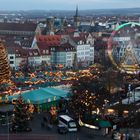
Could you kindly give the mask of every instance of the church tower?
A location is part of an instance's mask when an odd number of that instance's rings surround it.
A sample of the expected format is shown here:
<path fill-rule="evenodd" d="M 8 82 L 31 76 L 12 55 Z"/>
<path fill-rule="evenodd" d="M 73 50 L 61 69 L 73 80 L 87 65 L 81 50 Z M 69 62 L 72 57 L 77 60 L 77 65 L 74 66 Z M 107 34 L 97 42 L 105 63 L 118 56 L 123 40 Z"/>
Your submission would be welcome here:
<path fill-rule="evenodd" d="M 77 28 L 80 24 L 80 18 L 78 12 L 78 4 L 76 7 L 76 12 L 74 18 L 74 26 Z"/>
<path fill-rule="evenodd" d="M 46 21 L 47 27 L 47 34 L 50 35 L 54 35 L 54 17 L 51 16 L 47 18 L 47 23 Z"/>

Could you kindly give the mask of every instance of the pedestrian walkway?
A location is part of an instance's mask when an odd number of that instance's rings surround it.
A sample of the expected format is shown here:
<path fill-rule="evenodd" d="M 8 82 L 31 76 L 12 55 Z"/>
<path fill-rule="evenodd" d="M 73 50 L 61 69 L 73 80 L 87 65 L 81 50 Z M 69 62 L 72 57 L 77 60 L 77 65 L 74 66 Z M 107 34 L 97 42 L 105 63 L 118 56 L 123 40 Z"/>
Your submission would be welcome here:
<path fill-rule="evenodd" d="M 52 135 L 42 135 L 36 134 L 38 135 L 34 134 L 11 134 L 9 135 L 3 134 L 0 135 L 0 140 L 58 140 L 56 136 Z"/>
<path fill-rule="evenodd" d="M 133 128 L 129 129 L 125 128 L 127 129 L 121 129 L 120 132 L 122 134 L 129 134 L 129 135 L 132 139 L 133 140 L 139 140 L 140 130 L 140 129 L 131 129 Z"/>

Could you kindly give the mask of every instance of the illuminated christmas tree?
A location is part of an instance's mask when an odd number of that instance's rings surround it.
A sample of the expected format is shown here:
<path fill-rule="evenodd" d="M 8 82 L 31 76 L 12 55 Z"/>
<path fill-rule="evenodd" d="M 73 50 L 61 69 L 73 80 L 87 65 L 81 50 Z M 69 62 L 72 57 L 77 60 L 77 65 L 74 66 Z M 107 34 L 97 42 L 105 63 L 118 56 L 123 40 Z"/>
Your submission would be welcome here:
<path fill-rule="evenodd" d="M 6 94 L 11 94 L 13 93 L 12 89 L 16 88 L 15 87 L 14 83 L 11 81 L 11 74 L 10 65 L 8 59 L 8 54 L 6 49 L 3 43 L 0 41 L 0 86 L 1 96 L 2 96 Z M 3 93 L 4 92 L 6 93 Z"/>
<path fill-rule="evenodd" d="M 3 83 L 7 82 L 8 83 L 9 83 L 11 75 L 10 67 L 8 59 L 8 55 L 6 50 L 3 44 L 0 42 L 0 84 Z"/>
<path fill-rule="evenodd" d="M 7 91 L 8 95 L 11 91 L 11 86 L 13 89 L 14 85 L 10 79 L 11 77 L 10 64 L 9 66 L 8 55 L 6 49 L 3 43 L 1 41 L 0 44 L 0 83 L 1 97 L 3 93 L 1 92 L 3 91 Z"/>
<path fill-rule="evenodd" d="M 14 115 L 12 127 L 11 126 L 10 131 L 14 132 L 17 131 L 31 131 L 31 128 L 29 126 L 29 121 L 31 118 L 34 108 L 33 106 L 29 104 L 25 104 L 25 103 L 21 96 L 19 96 L 18 100 L 16 102 L 14 111 Z"/>

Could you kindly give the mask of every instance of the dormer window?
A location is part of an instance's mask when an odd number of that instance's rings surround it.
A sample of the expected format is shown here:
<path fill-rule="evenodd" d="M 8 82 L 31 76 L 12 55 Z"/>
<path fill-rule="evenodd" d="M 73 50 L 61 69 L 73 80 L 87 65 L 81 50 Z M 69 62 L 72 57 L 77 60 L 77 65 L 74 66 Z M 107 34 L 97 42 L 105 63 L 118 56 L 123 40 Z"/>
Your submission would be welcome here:
<path fill-rule="evenodd" d="M 50 51 L 46 50 L 46 54 L 50 53 L 48 52 Z"/>
<path fill-rule="evenodd" d="M 39 54 L 35 52 L 34 53 L 35 56 Z"/>
<path fill-rule="evenodd" d="M 43 54 L 45 54 L 45 50 L 43 50 Z"/>

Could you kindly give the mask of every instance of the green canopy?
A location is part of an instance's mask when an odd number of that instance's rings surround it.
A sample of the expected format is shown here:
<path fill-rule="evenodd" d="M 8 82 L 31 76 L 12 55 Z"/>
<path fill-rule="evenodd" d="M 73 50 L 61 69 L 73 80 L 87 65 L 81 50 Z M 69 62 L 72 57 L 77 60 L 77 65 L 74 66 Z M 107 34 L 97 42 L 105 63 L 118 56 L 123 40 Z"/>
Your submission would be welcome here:
<path fill-rule="evenodd" d="M 109 121 L 101 120 L 99 122 L 99 127 L 104 128 L 106 128 L 111 127 L 111 123 Z"/>
<path fill-rule="evenodd" d="M 67 97 L 68 91 L 64 90 L 62 90 L 54 88 L 43 88 L 45 91 L 50 93 L 55 96 L 63 97 Z"/>
<path fill-rule="evenodd" d="M 68 91 L 60 90 L 61 89 L 49 88 L 41 88 L 41 89 L 29 91 L 30 92 L 26 92 L 22 94 L 21 95 L 22 97 L 26 103 L 27 102 L 29 101 L 33 104 L 41 104 L 50 102 L 58 100 L 62 97 L 67 97 Z M 15 95 L 13 96 L 9 96 L 9 101 L 12 101 L 13 98 L 18 98 L 18 96 L 21 96 L 19 95 Z"/>

